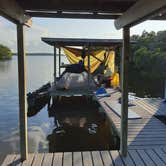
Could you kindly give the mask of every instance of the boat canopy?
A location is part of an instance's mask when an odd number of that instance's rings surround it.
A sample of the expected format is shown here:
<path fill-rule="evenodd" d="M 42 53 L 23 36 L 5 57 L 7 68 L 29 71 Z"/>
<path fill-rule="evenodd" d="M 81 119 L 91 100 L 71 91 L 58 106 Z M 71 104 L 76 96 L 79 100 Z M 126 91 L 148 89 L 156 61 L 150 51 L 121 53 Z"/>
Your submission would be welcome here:
<path fill-rule="evenodd" d="M 110 48 L 121 46 L 122 42 L 122 39 L 91 39 L 73 38 L 42 38 L 42 41 L 50 45 L 55 47 L 59 47 L 63 48 L 64 53 L 68 59 L 71 64 L 79 63 L 78 62 L 79 60 L 83 60 L 84 62 L 85 67 L 88 69 L 88 54 L 90 57 L 90 72 L 91 74 L 95 73 L 98 68 L 99 70 L 99 67 L 103 69 L 107 67 L 109 67 L 114 74 L 115 70 L 115 53 L 112 48 L 111 50 Z M 102 47 L 102 49 L 98 49 L 94 50 L 90 49 L 83 49 L 88 47 L 93 48 L 97 47 L 100 48 Z M 70 46 L 73 46 L 82 47 L 82 49 L 74 48 Z"/>
<path fill-rule="evenodd" d="M 111 50 L 99 49 L 101 50 L 93 50 L 89 52 L 90 58 L 90 73 L 93 74 L 102 64 L 104 67 L 103 69 L 107 67 L 109 67 L 110 68 L 112 73 L 114 73 L 115 63 L 115 52 Z M 82 60 L 84 61 L 84 65 L 87 70 L 88 70 L 88 50 L 84 51 L 84 48 L 82 49 L 73 48 L 69 47 L 63 47 L 63 49 L 64 53 L 71 64 L 75 64 Z"/>

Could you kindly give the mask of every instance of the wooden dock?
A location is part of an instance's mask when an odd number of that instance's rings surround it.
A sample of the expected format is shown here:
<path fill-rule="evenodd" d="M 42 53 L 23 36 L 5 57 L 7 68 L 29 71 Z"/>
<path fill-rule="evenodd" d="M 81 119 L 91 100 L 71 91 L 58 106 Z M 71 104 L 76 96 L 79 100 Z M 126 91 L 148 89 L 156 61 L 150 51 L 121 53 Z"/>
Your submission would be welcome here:
<path fill-rule="evenodd" d="M 128 149 L 137 149 L 135 150 L 142 149 L 148 149 L 154 147 L 154 148 L 166 146 L 166 125 L 159 120 L 154 116 L 154 112 L 157 112 L 157 108 L 153 108 L 153 112 L 148 111 L 148 103 L 144 102 L 144 105 L 139 102 L 138 104 L 138 99 L 134 100 L 133 99 L 133 104 L 135 104 L 135 106 L 128 107 L 133 111 L 142 117 L 140 118 L 142 119 L 136 119 L 128 120 Z M 117 101 L 120 96 L 120 92 L 112 90 L 108 91 L 111 95 L 111 97 L 105 97 L 98 99 L 98 101 L 106 113 L 108 118 L 113 124 L 119 135 L 120 135 L 120 117 L 104 103 L 109 100 L 113 101 Z M 165 108 L 166 110 L 166 106 L 165 104 Z M 161 99 L 160 102 L 161 104 Z"/>
<path fill-rule="evenodd" d="M 54 166 L 52 165 L 61 166 L 112 166 L 110 165 L 117 166 L 133 166 L 158 165 L 162 166 L 166 165 L 166 125 L 165 125 L 153 115 L 157 115 L 157 112 L 160 112 L 160 115 L 166 116 L 165 112 L 166 104 L 162 103 L 160 99 L 149 99 L 143 100 L 137 97 L 132 103 L 136 105 L 129 108 L 136 113 L 141 116 L 141 119 L 133 119 L 128 120 L 128 156 L 125 158 L 121 156 L 119 151 L 116 150 L 112 151 L 97 151 L 75 152 L 53 153 L 39 154 L 29 154 L 29 159 L 21 163 L 19 155 L 8 155 L 1 166 L 13 165 L 27 166 Z M 121 94 L 117 91 L 113 90 L 108 90 L 112 97 L 103 97 L 98 99 L 98 101 L 106 113 L 108 118 L 113 124 L 118 133 L 120 134 L 120 117 L 104 103 L 108 100 L 117 101 Z M 163 108 L 162 112 L 159 108 Z"/>
<path fill-rule="evenodd" d="M 36 154 L 29 154 L 29 156 L 28 160 L 27 160 L 22 163 L 20 161 L 20 156 L 18 155 L 8 155 L 4 161 L 2 165 L 2 166 L 6 166 L 10 165 L 15 166 L 64 166 L 144 166 L 148 165 L 153 166 L 157 165 L 158 166 L 165 166 L 166 164 L 166 147 L 161 147 L 163 148 L 152 148 L 145 150 L 129 150 L 128 152 L 128 156 L 124 158 L 120 155 L 119 151 L 100 151 L 72 152 L 56 153 Z"/>

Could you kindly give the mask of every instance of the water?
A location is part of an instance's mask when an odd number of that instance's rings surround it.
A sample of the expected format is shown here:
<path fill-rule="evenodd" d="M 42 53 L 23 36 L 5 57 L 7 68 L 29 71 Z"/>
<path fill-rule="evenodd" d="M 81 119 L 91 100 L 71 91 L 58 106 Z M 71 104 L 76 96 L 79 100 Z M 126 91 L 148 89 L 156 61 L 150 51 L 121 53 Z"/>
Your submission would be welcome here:
<path fill-rule="evenodd" d="M 111 130 L 108 125 L 108 121 L 102 121 L 101 116 L 96 113 L 97 109 L 88 110 L 88 107 L 83 110 L 79 112 L 78 109 L 75 112 L 74 109 L 67 112 L 63 111 L 62 113 L 57 111 L 56 114 L 48 115 L 47 105 L 39 112 L 34 116 L 28 118 L 28 130 L 29 152 L 45 152 L 62 151 L 83 150 L 99 148 L 103 149 L 108 148 L 116 148 L 112 143 L 118 139 L 111 136 Z M 10 153 L 19 153 L 19 123 L 18 94 L 18 89 L 17 58 L 15 55 L 12 60 L 4 62 L 0 62 L 0 164 L 5 156 Z M 53 56 L 29 56 L 26 58 L 27 62 L 27 92 L 33 91 L 49 81 L 53 81 Z M 61 133 L 57 134 L 56 127 L 57 127 L 56 120 L 58 120 L 63 127 Z M 93 124 L 97 125 L 96 133 L 92 128 Z M 62 56 L 62 60 L 65 64 L 68 61 Z"/>

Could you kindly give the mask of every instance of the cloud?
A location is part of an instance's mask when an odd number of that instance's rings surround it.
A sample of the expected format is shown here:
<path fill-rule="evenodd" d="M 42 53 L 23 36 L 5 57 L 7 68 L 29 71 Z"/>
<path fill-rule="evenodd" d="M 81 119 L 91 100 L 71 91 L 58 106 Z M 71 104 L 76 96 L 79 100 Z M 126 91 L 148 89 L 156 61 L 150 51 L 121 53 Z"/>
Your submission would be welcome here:
<path fill-rule="evenodd" d="M 46 28 L 41 27 L 35 24 L 30 28 L 25 28 L 25 47 L 27 52 L 54 52 L 51 50 L 53 50 L 52 48 L 43 42 L 41 41 L 41 37 L 46 37 L 50 35 L 51 35 L 48 29 Z M 9 22 L 1 17 L 0 18 L 0 36 L 1 34 L 0 40 L 0 44 L 2 44 L 8 46 L 12 51 L 13 52 L 17 52 L 17 32 L 16 25 L 13 24 Z"/>
<path fill-rule="evenodd" d="M 47 19 L 35 18 L 34 20 L 33 18 L 33 23 L 31 28 L 25 28 L 25 43 L 26 51 L 29 52 L 41 52 L 45 53 L 48 52 L 53 52 L 53 48 L 45 43 L 41 41 L 41 37 L 48 37 L 75 38 L 105 38 L 109 39 L 118 38 L 118 39 L 122 38 L 122 31 L 117 31 L 115 28 L 112 20 L 89 20 L 81 19 L 83 20 L 75 19 Z M 3 44 L 9 47 L 13 52 L 17 52 L 17 39 L 16 26 L 5 19 L 1 17 L 0 18 L 0 44 Z M 164 30 L 166 26 L 165 22 L 158 21 L 157 23 L 153 21 L 154 22 L 147 21 L 132 28 L 131 29 L 131 35 L 136 34 L 141 34 L 143 30 L 149 31 L 153 30 L 155 31 Z"/>

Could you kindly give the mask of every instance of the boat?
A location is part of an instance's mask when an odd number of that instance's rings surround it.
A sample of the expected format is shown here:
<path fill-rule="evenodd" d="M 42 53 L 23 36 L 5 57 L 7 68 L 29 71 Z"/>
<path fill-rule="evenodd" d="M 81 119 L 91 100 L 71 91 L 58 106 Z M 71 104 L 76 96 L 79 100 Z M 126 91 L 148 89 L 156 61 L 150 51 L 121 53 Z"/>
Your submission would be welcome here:
<path fill-rule="evenodd" d="M 27 96 L 28 110 L 27 114 L 29 117 L 34 115 L 38 113 L 49 101 L 49 99 L 50 99 L 48 90 L 50 89 L 51 85 L 51 83 L 48 83 L 44 85 L 35 91 L 31 93 L 31 92 L 27 94 Z"/>

